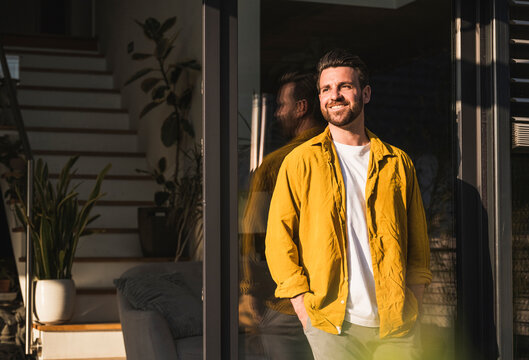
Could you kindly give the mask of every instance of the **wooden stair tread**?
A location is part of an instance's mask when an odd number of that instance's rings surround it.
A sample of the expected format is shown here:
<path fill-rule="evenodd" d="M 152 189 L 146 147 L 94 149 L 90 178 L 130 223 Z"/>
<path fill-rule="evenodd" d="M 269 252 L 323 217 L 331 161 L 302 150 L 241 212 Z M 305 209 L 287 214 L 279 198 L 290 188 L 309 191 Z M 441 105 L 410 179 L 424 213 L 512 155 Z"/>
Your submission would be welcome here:
<path fill-rule="evenodd" d="M 104 55 L 97 53 L 86 53 L 66 52 L 47 50 L 38 50 L 6 49 L 6 54 L 9 55 L 13 54 L 16 55 L 20 54 L 21 55 L 39 55 L 52 56 L 75 57 L 101 58 L 104 58 Z"/>
<path fill-rule="evenodd" d="M 121 323 L 89 323 L 71 324 L 49 325 L 34 323 L 33 328 L 41 331 L 56 332 L 75 332 L 98 331 L 121 331 Z"/>
<path fill-rule="evenodd" d="M 47 155 L 70 156 L 78 155 L 81 156 L 108 157 L 140 157 L 142 158 L 146 156 L 146 153 L 142 152 L 116 152 L 94 151 L 81 151 L 59 150 L 33 150 L 33 155 Z"/>
<path fill-rule="evenodd" d="M 2 34 L 0 38 L 4 46 L 24 47 L 33 48 L 31 47 L 39 48 L 62 49 L 88 51 L 98 51 L 98 42 L 96 38 L 92 37 L 77 37 L 60 35 L 42 34 L 34 34 L 30 35 L 24 34 Z"/>
<path fill-rule="evenodd" d="M 147 175 L 105 175 L 104 180 L 124 180 L 145 181 L 150 181 L 153 179 Z M 94 180 L 98 177 L 96 174 L 76 174 L 72 176 L 73 179 Z M 50 174 L 48 178 L 54 179 L 58 179 L 60 176 L 60 174 Z"/>
<path fill-rule="evenodd" d="M 132 206 L 147 207 L 151 207 L 155 206 L 154 201 L 146 201 L 126 200 L 98 200 L 96 206 Z M 18 203 L 19 201 L 14 199 L 10 199 L 5 203 L 12 205 Z M 79 200 L 80 205 L 84 205 L 86 202 L 86 200 Z"/>
<path fill-rule="evenodd" d="M 109 234 L 123 234 L 138 233 L 138 228 L 106 228 L 92 227 L 88 227 L 87 229 L 98 233 Z M 12 228 L 13 233 L 25 232 L 25 227 L 14 227 L 16 228 Z M 95 204 L 98 205 L 98 203 Z"/>
<path fill-rule="evenodd" d="M 116 288 L 112 287 L 113 288 L 76 288 L 76 294 L 79 295 L 115 295 L 116 293 Z"/>
<path fill-rule="evenodd" d="M 111 262 L 128 263 L 126 262 L 133 263 L 139 262 L 142 263 L 149 263 L 170 262 L 174 261 L 174 257 L 75 257 L 74 262 L 79 263 L 104 263 Z M 26 262 L 26 257 L 20 257 L 19 260 L 21 262 Z"/>
<path fill-rule="evenodd" d="M 49 111 L 54 111 L 77 112 L 85 112 L 106 113 L 127 113 L 126 109 L 102 108 L 94 108 L 76 107 L 54 106 L 32 105 L 20 105 L 20 110 L 26 110 Z"/>
<path fill-rule="evenodd" d="M 119 94 L 120 90 L 116 89 L 94 88 L 89 88 L 67 87 L 50 86 L 34 85 L 21 85 L 16 88 L 19 90 L 26 90 L 49 91 L 72 92 L 85 92 L 100 93 L 104 93 Z"/>
<path fill-rule="evenodd" d="M 25 128 L 26 132 L 42 132 L 65 133 L 76 133 L 99 134 L 124 135 L 137 135 L 137 130 L 113 129 L 87 128 L 77 128 L 55 127 L 43 127 L 27 126 Z M 16 131 L 16 127 L 11 125 L 0 125 L 0 131 Z"/>
<path fill-rule="evenodd" d="M 64 69 L 46 68 L 32 67 L 20 66 L 20 72 L 41 72 L 58 73 L 75 74 L 98 75 L 112 75 L 112 71 L 100 70 L 93 70 L 71 69 Z"/>

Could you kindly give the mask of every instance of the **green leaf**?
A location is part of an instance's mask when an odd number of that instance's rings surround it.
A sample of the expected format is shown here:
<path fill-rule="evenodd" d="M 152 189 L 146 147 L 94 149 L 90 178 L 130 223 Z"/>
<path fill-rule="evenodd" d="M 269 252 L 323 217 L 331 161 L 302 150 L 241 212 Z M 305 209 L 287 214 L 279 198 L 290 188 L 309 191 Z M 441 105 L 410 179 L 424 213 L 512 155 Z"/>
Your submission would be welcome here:
<path fill-rule="evenodd" d="M 152 102 L 148 104 L 142 109 L 142 110 L 139 117 L 141 118 L 145 116 L 145 115 L 153 109 L 163 103 L 161 102 Z"/>
<path fill-rule="evenodd" d="M 171 181 L 167 181 L 165 184 L 165 186 L 169 191 L 174 192 L 176 190 L 176 186 L 175 182 Z"/>
<path fill-rule="evenodd" d="M 162 143 L 167 147 L 169 147 L 176 143 L 180 136 L 180 128 L 179 119 L 177 115 L 173 112 L 164 122 L 161 129 L 161 135 Z"/>
<path fill-rule="evenodd" d="M 163 174 L 160 174 L 156 176 L 155 180 L 157 184 L 161 185 L 165 183 L 165 178 Z"/>
<path fill-rule="evenodd" d="M 125 86 L 133 82 L 147 74 L 155 70 L 150 68 L 145 68 L 138 71 L 127 80 L 124 84 L 124 86 Z"/>
<path fill-rule="evenodd" d="M 152 78 L 147 78 L 143 80 L 140 87 L 144 93 L 148 93 L 161 79 L 162 78 L 154 78 L 150 77 Z"/>
<path fill-rule="evenodd" d="M 163 57 L 161 58 L 166 59 L 174 48 L 173 46 L 169 46 L 163 55 Z"/>
<path fill-rule="evenodd" d="M 155 193 L 155 203 L 158 207 L 163 206 L 164 203 L 168 200 L 170 195 L 168 192 L 163 191 L 159 191 Z"/>
<path fill-rule="evenodd" d="M 180 97 L 178 103 L 178 107 L 181 109 L 185 110 L 189 108 L 191 104 L 192 96 L 192 90 L 193 89 L 189 88 L 185 90 Z"/>
<path fill-rule="evenodd" d="M 163 157 L 159 159 L 158 164 L 158 168 L 160 172 L 165 172 L 167 162 L 165 157 Z"/>
<path fill-rule="evenodd" d="M 165 38 L 161 38 L 157 43 L 156 48 L 154 54 L 157 58 L 162 59 L 163 59 L 165 54 L 168 50 L 170 46 L 170 42 L 169 39 Z"/>
<path fill-rule="evenodd" d="M 147 18 L 144 24 L 143 23 L 144 34 L 150 39 L 156 40 L 159 39 L 160 33 L 159 35 L 160 25 L 159 21 L 154 18 L 150 17 L 152 18 Z"/>
<path fill-rule="evenodd" d="M 173 69 L 170 74 L 170 79 L 171 83 L 175 84 L 178 80 L 182 72 L 182 67 L 177 67 Z"/>
<path fill-rule="evenodd" d="M 165 85 L 161 85 L 157 87 L 152 91 L 151 96 L 153 101 L 157 100 L 162 99 L 165 97 L 165 93 L 169 88 Z"/>
<path fill-rule="evenodd" d="M 135 60 L 143 60 L 152 57 L 152 54 L 142 53 L 133 53 L 132 55 L 132 59 Z"/>
<path fill-rule="evenodd" d="M 162 35 L 169 29 L 175 25 L 177 17 L 176 16 L 174 17 L 168 18 L 168 19 L 164 21 L 164 22 L 161 26 L 159 31 Z"/>
<path fill-rule="evenodd" d="M 175 65 L 178 67 L 181 67 L 190 69 L 195 70 L 201 70 L 201 65 L 195 60 L 188 60 L 190 61 L 181 62 Z"/>
<path fill-rule="evenodd" d="M 167 104 L 172 106 L 176 105 L 177 101 L 177 97 L 175 93 L 172 90 L 168 95 L 166 99 Z"/>
<path fill-rule="evenodd" d="M 188 133 L 191 137 L 195 137 L 194 129 L 192 124 L 187 120 L 186 119 L 182 119 L 181 121 L 183 130 Z"/>

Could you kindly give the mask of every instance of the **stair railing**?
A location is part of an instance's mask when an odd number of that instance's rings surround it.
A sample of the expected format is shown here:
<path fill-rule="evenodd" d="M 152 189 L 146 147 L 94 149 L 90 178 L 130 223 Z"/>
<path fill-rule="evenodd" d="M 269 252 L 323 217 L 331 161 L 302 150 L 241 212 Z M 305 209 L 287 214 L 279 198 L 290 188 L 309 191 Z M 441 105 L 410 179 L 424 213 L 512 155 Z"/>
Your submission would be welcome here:
<path fill-rule="evenodd" d="M 27 179 L 26 206 L 28 219 L 31 219 L 32 214 L 33 180 L 33 157 L 18 102 L 15 90 L 2 43 L 0 43 L 0 57 L 1 67 L 3 75 L 0 79 L 6 88 L 9 105 L 4 107 L 4 111 L 11 112 L 12 118 L 22 145 L 22 150 L 27 162 Z M 33 305 L 34 301 L 33 292 L 33 248 L 31 238 L 30 225 L 26 225 L 26 272 L 25 276 L 26 296 L 25 319 L 25 354 L 29 355 L 34 351 L 35 347 L 32 338 L 33 331 L 32 327 Z"/>

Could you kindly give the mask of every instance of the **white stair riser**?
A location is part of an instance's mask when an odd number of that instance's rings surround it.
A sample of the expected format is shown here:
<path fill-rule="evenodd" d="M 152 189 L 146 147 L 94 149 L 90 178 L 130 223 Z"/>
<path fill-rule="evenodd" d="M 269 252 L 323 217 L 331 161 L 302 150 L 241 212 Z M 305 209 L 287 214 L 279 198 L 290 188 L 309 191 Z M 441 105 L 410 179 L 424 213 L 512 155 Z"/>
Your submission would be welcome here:
<path fill-rule="evenodd" d="M 55 72 L 25 71 L 22 68 L 20 75 L 20 85 L 45 86 L 64 87 L 87 88 L 91 88 L 112 89 L 114 85 L 112 76 L 107 74 L 90 74 L 68 73 Z"/>
<path fill-rule="evenodd" d="M 59 111 L 37 110 L 22 110 L 22 117 L 25 125 L 27 126 L 79 128 L 123 129 L 124 130 L 129 129 L 129 117 L 127 113 L 84 112 L 78 111 Z"/>
<path fill-rule="evenodd" d="M 125 262 L 75 262 L 72 271 L 72 276 L 78 288 L 98 288 L 102 287 L 104 288 L 113 286 L 113 280 L 118 278 L 126 271 L 131 268 L 142 264 L 142 262 L 132 262 L 129 261 Z"/>
<path fill-rule="evenodd" d="M 99 257 L 103 256 L 112 257 L 143 257 L 139 241 L 139 237 L 137 233 L 120 233 L 118 234 L 94 234 L 86 236 L 80 238 L 76 253 L 76 257 Z M 94 211 L 93 214 L 97 214 L 99 212 Z"/>
<path fill-rule="evenodd" d="M 71 319 L 71 323 L 83 323 L 120 322 L 117 304 L 116 294 L 91 295 L 78 293 L 76 296 L 76 300 L 73 318 Z"/>
<path fill-rule="evenodd" d="M 100 358 L 105 359 L 122 357 L 125 360 L 126 355 L 124 346 L 123 335 L 121 331 L 105 331 L 49 332 L 34 330 L 34 338 L 40 338 L 42 348 L 42 352 L 39 358 L 40 360 L 79 359 L 91 359 Z"/>
<path fill-rule="evenodd" d="M 135 169 L 147 169 L 147 163 L 145 158 L 133 157 L 125 157 L 121 158 L 113 157 L 91 156 L 80 156 L 76 164 L 76 168 L 79 169 L 79 173 L 97 174 L 109 163 L 113 164 L 108 174 L 121 175 L 136 175 Z M 59 173 L 68 160 L 70 156 L 56 155 L 39 155 L 38 158 L 42 158 L 48 165 L 50 173 Z"/>
<path fill-rule="evenodd" d="M 121 97 L 119 93 L 77 92 L 79 91 L 63 91 L 35 90 L 22 89 L 18 91 L 18 100 L 20 105 L 53 106 L 76 107 L 95 108 L 121 109 Z"/>
<path fill-rule="evenodd" d="M 20 54 L 20 67 L 36 67 L 41 68 L 64 69 L 86 70 L 105 71 L 107 70 L 107 66 L 106 59 L 102 57 L 87 57 L 82 55 L 76 56 L 48 55 L 34 54 Z M 13 53 L 14 56 L 19 54 Z"/>
<path fill-rule="evenodd" d="M 153 201 L 155 191 L 159 190 L 159 186 L 154 181 L 134 180 L 118 180 L 106 179 L 102 181 L 101 192 L 106 194 L 100 199 L 108 201 L 122 200 L 149 201 Z M 79 194 L 79 199 L 87 199 L 95 183 L 95 180 L 87 179 L 74 179 L 71 184 L 80 184 L 76 190 Z M 52 179 L 52 183 L 56 183 L 58 179 Z"/>
<path fill-rule="evenodd" d="M 134 206 L 101 206 L 97 205 L 92 209 L 92 214 L 97 214 L 102 215 L 90 225 L 93 227 L 103 227 L 126 228 L 137 228 L 138 225 L 137 218 L 138 207 Z"/>
<path fill-rule="evenodd" d="M 81 151 L 104 151 L 127 152 L 135 152 L 138 148 L 137 139 L 135 135 L 121 134 L 117 135 L 111 134 L 96 134 L 74 133 L 62 133 L 40 132 L 29 132 L 28 135 L 32 149 L 60 150 Z"/>

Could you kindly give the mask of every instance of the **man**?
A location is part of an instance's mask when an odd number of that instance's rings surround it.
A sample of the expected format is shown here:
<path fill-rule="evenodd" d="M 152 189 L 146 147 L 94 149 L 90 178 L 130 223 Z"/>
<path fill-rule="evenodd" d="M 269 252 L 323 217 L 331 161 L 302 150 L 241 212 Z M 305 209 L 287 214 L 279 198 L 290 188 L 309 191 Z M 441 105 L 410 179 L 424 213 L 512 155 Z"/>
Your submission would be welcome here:
<path fill-rule="evenodd" d="M 320 108 L 329 125 L 324 132 L 294 149 L 283 161 L 271 202 L 266 239 L 266 257 L 272 275 L 277 285 L 275 295 L 280 298 L 289 298 L 304 329 L 316 359 L 416 359 L 420 357 L 419 334 L 416 324 L 424 288 L 431 280 L 429 265 L 429 244 L 423 206 L 414 168 L 410 158 L 401 150 L 382 141 L 364 126 L 364 105 L 370 101 L 371 89 L 365 64 L 348 51 L 337 49 L 325 54 L 318 64 Z"/>
<path fill-rule="evenodd" d="M 323 131 L 324 123 L 320 112 L 315 73 L 295 73 L 283 74 L 278 92 L 276 116 L 280 124 L 284 136 L 290 140 L 286 145 L 267 155 L 252 177 L 248 199 L 242 224 L 243 233 L 241 238 L 242 266 L 241 293 L 239 311 L 241 325 L 250 332 L 257 333 L 268 358 L 275 359 L 304 359 L 311 358 L 311 352 L 292 306 L 288 300 L 279 300 L 274 297 L 274 284 L 266 268 L 266 264 L 259 259 L 264 259 L 264 238 L 270 201 L 280 166 L 286 155 L 299 145 Z"/>

